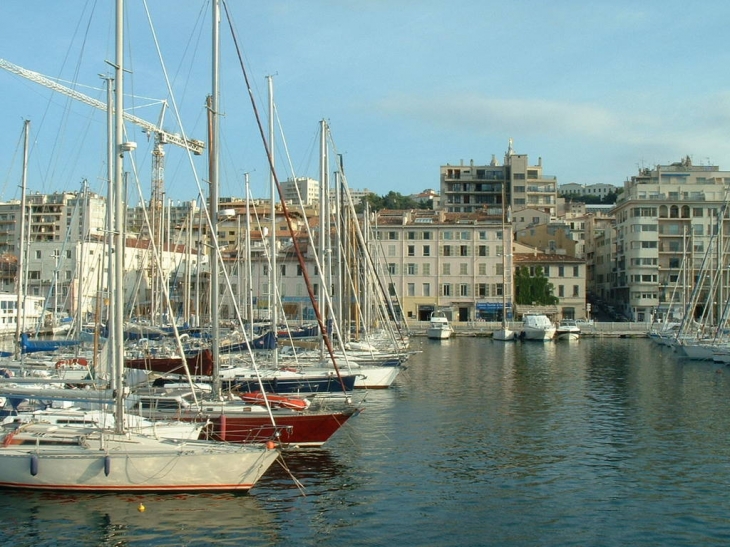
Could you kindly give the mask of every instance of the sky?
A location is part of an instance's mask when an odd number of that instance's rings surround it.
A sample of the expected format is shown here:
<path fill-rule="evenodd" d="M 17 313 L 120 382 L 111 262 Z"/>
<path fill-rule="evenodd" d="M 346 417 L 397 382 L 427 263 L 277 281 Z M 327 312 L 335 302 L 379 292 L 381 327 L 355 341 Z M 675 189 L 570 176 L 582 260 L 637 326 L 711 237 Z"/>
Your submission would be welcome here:
<path fill-rule="evenodd" d="M 641 168 L 676 162 L 688 155 L 695 165 L 715 165 L 730 171 L 730 49 L 727 45 L 726 23 L 730 18 L 730 1 L 624 0 L 518 0 L 495 2 L 488 0 L 228 0 L 222 10 L 220 84 L 220 196 L 245 196 L 244 178 L 248 176 L 253 197 L 269 197 L 269 169 L 251 98 L 266 129 L 268 122 L 267 76 L 271 78 L 276 116 L 275 158 L 278 177 L 303 176 L 319 179 L 319 126 L 325 119 L 330 129 L 332 158 L 341 156 L 349 188 L 407 195 L 438 188 L 440 165 L 502 161 L 511 138 L 515 152 L 528 155 L 531 166 L 542 160 L 544 175 L 557 177 L 558 183 L 621 185 Z M 204 141 L 207 137 L 205 98 L 211 91 L 211 8 L 209 0 L 125 0 L 125 110 L 158 125 L 164 99 L 169 104 L 161 127 Z M 106 113 L 0 69 L 0 201 L 19 199 L 23 168 L 23 124 L 30 119 L 30 146 L 27 181 L 28 192 L 76 191 L 86 180 L 93 191 L 106 195 Z M 0 58 L 60 82 L 98 100 L 105 101 L 104 80 L 114 59 L 114 2 L 107 0 L 3 0 L 0 4 Z M 205 156 L 191 158 L 181 147 L 166 145 L 165 189 L 168 200 L 188 201 L 208 192 Z M 152 144 L 140 128 L 127 123 L 128 138 L 139 145 L 125 169 L 131 172 L 130 203 L 149 198 Z M 243 74 L 242 63 L 250 82 L 250 94 Z"/>

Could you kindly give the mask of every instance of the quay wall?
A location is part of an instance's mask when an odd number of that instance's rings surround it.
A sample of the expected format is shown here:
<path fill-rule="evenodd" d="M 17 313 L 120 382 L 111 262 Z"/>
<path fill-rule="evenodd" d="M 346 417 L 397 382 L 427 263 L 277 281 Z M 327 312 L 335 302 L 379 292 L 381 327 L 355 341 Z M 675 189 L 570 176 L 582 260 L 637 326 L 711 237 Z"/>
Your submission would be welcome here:
<path fill-rule="evenodd" d="M 594 322 L 590 324 L 580 324 L 581 335 L 588 337 L 646 337 L 651 325 L 645 322 Z M 501 327 L 501 322 L 465 322 L 451 321 L 455 336 L 491 337 L 494 331 Z M 429 324 L 426 320 L 422 322 L 409 322 L 408 326 L 412 336 L 425 336 Z M 521 322 L 509 322 L 508 327 L 518 333 L 521 329 Z"/>

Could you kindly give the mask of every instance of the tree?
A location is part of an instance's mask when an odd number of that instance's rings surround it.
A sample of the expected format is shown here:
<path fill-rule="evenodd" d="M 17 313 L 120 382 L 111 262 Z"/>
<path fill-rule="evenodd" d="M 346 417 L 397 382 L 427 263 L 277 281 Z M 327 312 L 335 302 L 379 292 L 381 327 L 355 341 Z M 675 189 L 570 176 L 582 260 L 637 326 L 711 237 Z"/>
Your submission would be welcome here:
<path fill-rule="evenodd" d="M 432 209 L 432 201 L 418 201 L 394 191 L 390 191 L 387 195 L 380 197 L 373 193 L 367 194 L 361 199 L 360 203 L 356 205 L 355 209 L 357 213 L 361 213 L 364 209 L 365 203 L 367 203 L 371 211 L 378 211 L 384 209 L 402 210 L 417 209 Z"/>
<path fill-rule="evenodd" d="M 529 267 L 517 267 L 515 271 L 515 303 L 518 305 L 541 305 L 541 306 L 558 304 L 559 300 L 553 293 L 554 287 L 545 276 L 542 267 L 539 266 L 535 268 L 535 275 L 531 275 Z"/>

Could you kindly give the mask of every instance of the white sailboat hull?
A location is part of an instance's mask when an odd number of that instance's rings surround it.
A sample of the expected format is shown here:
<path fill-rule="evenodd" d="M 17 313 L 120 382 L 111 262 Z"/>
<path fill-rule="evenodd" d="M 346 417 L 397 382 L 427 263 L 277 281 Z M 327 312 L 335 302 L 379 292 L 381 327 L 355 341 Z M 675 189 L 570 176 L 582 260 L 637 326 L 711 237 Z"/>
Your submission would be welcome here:
<path fill-rule="evenodd" d="M 104 442 L 98 432 L 91 434 L 86 430 L 68 427 L 39 426 L 34 429 L 21 429 L 6 436 L 0 449 L 0 486 L 9 488 L 66 491 L 99 491 L 122 492 L 160 491 L 169 492 L 216 491 L 248 491 L 278 457 L 278 451 L 261 446 L 246 446 L 200 441 L 184 441 L 160 440 L 140 435 L 120 436 L 104 436 Z M 59 444 L 35 444 L 55 441 Z"/>
<path fill-rule="evenodd" d="M 507 327 L 503 327 L 493 332 L 493 340 L 502 341 L 513 341 L 516 337 L 516 333 Z"/>
<path fill-rule="evenodd" d="M 358 374 L 354 387 L 357 389 L 380 389 L 390 387 L 402 369 L 400 366 L 362 366 L 353 370 Z"/>

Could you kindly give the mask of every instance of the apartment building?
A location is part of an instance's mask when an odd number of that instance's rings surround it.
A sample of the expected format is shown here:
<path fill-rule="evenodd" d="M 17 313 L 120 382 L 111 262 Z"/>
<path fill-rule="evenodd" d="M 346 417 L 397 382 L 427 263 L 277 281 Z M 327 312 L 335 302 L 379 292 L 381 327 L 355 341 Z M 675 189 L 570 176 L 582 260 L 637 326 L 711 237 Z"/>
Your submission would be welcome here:
<path fill-rule="evenodd" d="M 577 196 L 591 196 L 600 198 L 604 198 L 613 193 L 617 192 L 618 188 L 614 185 L 602 183 L 592 184 L 591 185 L 572 183 L 560 185 L 558 190 L 561 195 L 566 197 Z"/>
<path fill-rule="evenodd" d="M 542 158 L 538 159 L 537 165 L 529 165 L 528 155 L 515 153 L 511 139 L 502 165 L 493 156 L 489 165 L 476 165 L 472 159 L 466 166 L 463 161 L 458 165 L 446 165 L 440 167 L 440 184 L 441 206 L 446 212 L 461 212 L 468 213 L 482 211 L 495 216 L 504 214 L 507 206 L 515 214 L 526 207 L 544 212 L 553 219 L 557 213 L 557 177 L 543 175 Z"/>
<path fill-rule="evenodd" d="M 716 281 L 724 287 L 728 287 L 728 274 L 724 252 L 730 242 L 727 202 L 730 185 L 730 173 L 711 165 L 694 166 L 687 156 L 679 162 L 643 169 L 624 183 L 624 191 L 613 210 L 615 221 L 615 258 L 610 258 L 614 245 L 604 236 L 605 253 L 599 255 L 605 257 L 601 274 L 596 267 L 596 276 L 605 275 L 606 279 L 596 279 L 609 292 L 608 297 L 621 313 L 636 321 L 648 321 L 654 316 L 662 317 L 670 313 L 671 308 L 680 308 L 679 303 L 684 294 L 684 279 L 693 285 L 704 267 L 706 271 L 721 272 L 722 278 Z"/>
<path fill-rule="evenodd" d="M 416 211 L 381 211 L 376 214 L 375 235 L 380 252 L 379 258 L 388 270 L 385 278 L 400 297 L 403 315 L 408 320 L 427 321 L 434 310 L 442 310 L 454 321 L 471 321 L 481 319 L 497 320 L 503 313 L 503 293 L 506 297 L 508 316 L 512 307 L 511 245 L 512 231 L 509 224 L 503 225 L 500 218 L 480 213 L 453 213 L 420 210 Z"/>

